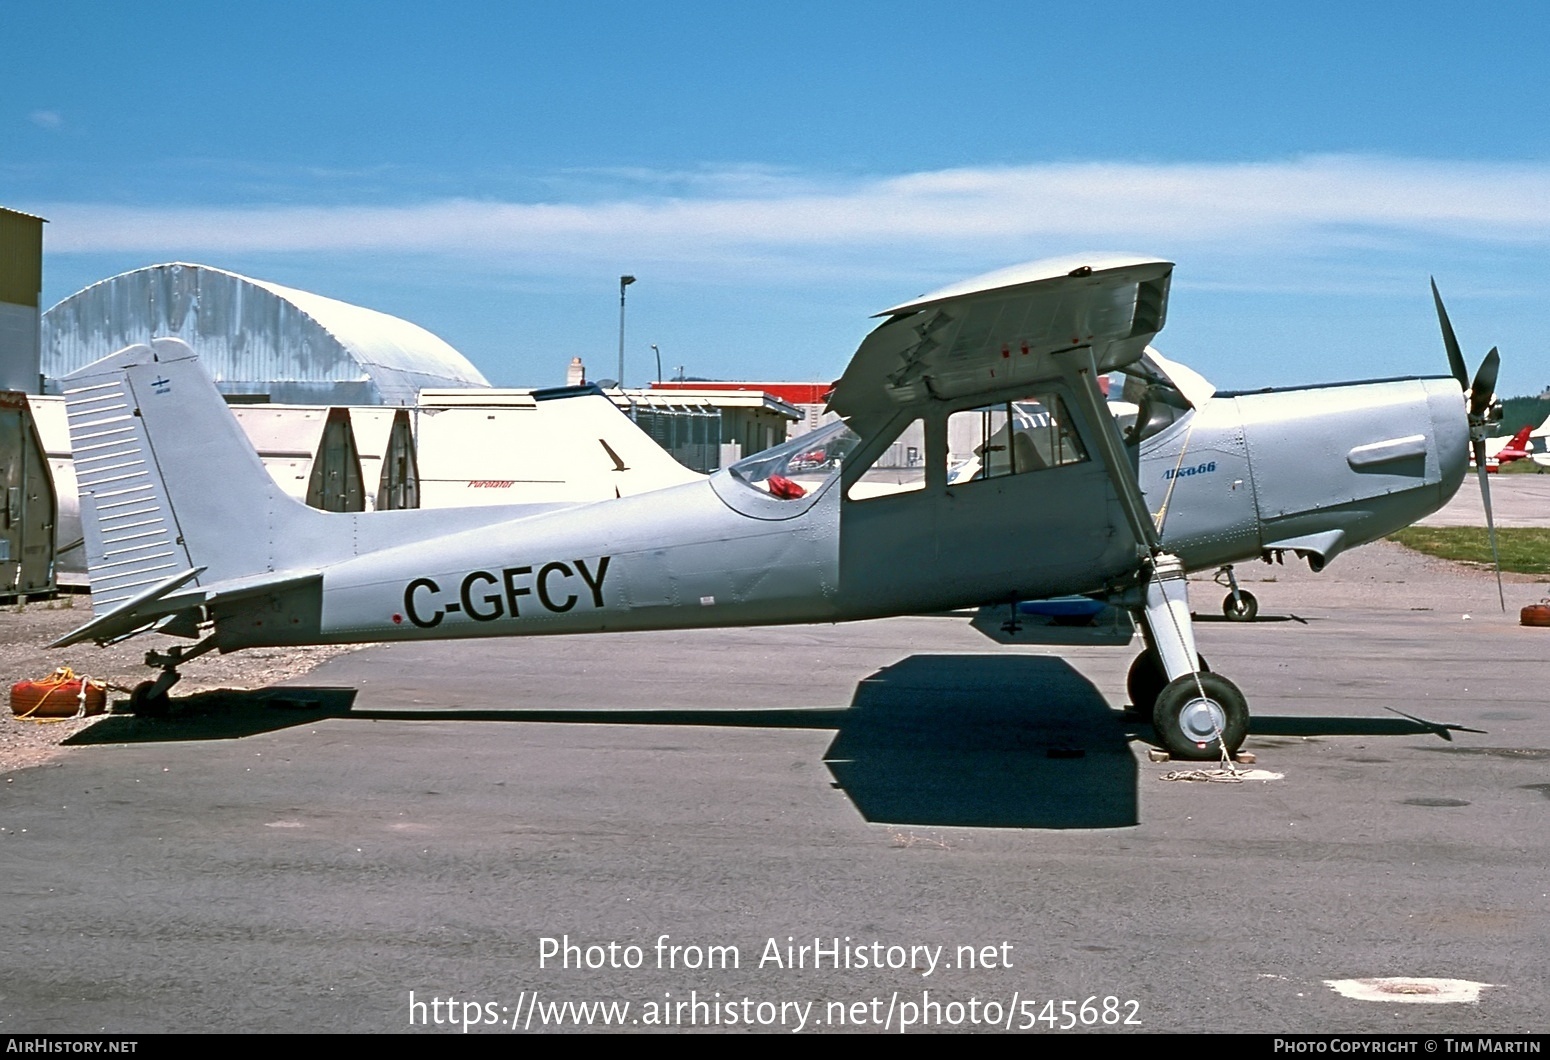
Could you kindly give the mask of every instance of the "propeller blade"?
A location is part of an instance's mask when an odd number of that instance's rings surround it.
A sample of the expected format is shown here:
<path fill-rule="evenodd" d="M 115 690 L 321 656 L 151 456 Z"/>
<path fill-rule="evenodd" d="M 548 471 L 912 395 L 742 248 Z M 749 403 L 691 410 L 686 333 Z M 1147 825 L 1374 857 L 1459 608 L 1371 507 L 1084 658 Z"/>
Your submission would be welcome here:
<path fill-rule="evenodd" d="M 1452 374 L 1462 389 L 1469 387 L 1469 377 L 1459 344 L 1444 306 L 1434 278 L 1431 278 L 1431 287 Z"/>
<path fill-rule="evenodd" d="M 1480 482 L 1481 495 L 1487 522 L 1488 534 L 1491 546 L 1501 608 L 1505 614 L 1506 609 L 1501 577 L 1501 571 L 1486 462 L 1485 442 L 1483 438 L 1476 438 L 1473 442 L 1473 449 Z"/>
<path fill-rule="evenodd" d="M 1500 359 L 1498 349 L 1494 346 L 1482 362 L 1471 387 L 1470 416 L 1472 420 L 1478 420 L 1486 411 L 1494 397 L 1499 368 Z"/>

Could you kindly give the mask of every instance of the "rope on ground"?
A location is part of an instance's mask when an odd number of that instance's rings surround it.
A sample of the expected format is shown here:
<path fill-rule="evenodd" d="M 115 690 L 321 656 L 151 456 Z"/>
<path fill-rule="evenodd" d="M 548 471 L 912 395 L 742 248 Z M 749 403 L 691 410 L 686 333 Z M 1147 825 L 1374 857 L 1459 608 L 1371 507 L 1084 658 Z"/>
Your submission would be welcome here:
<path fill-rule="evenodd" d="M 1225 769 L 1198 769 L 1170 771 L 1159 778 L 1164 781 L 1184 781 L 1222 783 L 1244 783 L 1244 775 L 1229 761 Z"/>

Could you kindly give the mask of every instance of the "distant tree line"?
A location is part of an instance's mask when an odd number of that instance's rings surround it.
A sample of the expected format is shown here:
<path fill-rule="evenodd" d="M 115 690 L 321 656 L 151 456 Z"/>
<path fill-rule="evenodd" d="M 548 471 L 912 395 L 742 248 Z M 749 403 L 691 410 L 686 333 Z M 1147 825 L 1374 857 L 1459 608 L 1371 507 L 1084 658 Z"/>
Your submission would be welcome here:
<path fill-rule="evenodd" d="M 1503 418 L 1496 431 L 1497 436 L 1511 436 L 1525 426 L 1539 427 L 1550 414 L 1550 399 L 1543 396 L 1522 396 L 1503 399 Z"/>

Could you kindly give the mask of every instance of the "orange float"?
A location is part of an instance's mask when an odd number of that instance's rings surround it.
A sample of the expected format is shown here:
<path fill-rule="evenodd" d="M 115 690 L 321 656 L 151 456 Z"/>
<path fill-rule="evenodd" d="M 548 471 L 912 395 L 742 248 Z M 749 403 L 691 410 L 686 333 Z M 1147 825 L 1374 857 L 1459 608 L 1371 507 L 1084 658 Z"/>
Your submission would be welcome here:
<path fill-rule="evenodd" d="M 97 715 L 106 712 L 106 686 L 103 682 L 77 677 L 69 667 L 61 667 L 48 677 L 41 680 L 24 680 L 12 685 L 10 701 L 12 711 L 19 719 L 36 720 L 59 720 L 73 717 Z"/>

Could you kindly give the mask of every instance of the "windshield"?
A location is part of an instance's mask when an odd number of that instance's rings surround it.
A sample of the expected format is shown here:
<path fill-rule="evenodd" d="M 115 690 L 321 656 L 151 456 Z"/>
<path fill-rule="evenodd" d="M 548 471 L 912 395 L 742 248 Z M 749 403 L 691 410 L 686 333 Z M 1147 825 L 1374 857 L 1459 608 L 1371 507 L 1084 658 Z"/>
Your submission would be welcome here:
<path fill-rule="evenodd" d="M 836 422 L 734 463 L 729 469 L 736 478 L 748 485 L 781 499 L 799 499 L 820 488 L 839 473 L 845 459 L 861 439 L 842 421 Z"/>

